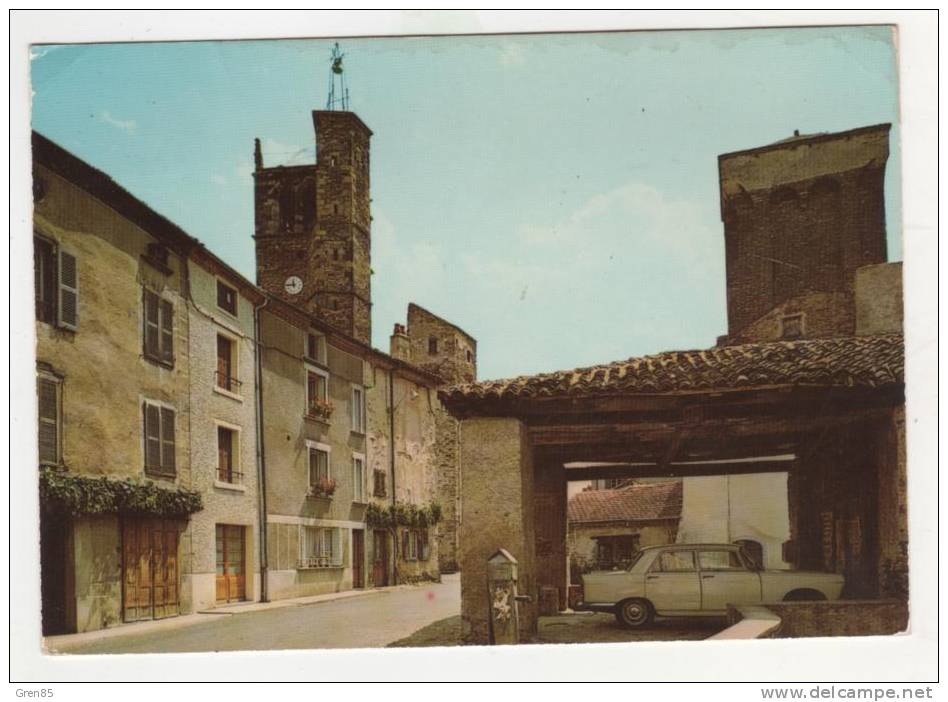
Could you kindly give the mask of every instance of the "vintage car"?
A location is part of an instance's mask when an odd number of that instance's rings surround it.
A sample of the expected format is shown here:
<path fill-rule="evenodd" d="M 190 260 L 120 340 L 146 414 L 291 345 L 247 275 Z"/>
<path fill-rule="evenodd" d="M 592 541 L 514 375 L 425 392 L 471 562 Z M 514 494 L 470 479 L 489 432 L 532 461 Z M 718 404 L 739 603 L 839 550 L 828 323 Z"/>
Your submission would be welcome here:
<path fill-rule="evenodd" d="M 614 613 L 619 622 L 630 628 L 641 627 L 651 622 L 654 616 L 724 616 L 728 604 L 742 605 L 766 602 L 839 599 L 844 583 L 843 575 L 789 570 L 762 570 L 739 545 L 731 544 L 673 544 L 642 549 L 625 570 L 591 572 L 583 576 L 583 600 L 574 609 Z"/>

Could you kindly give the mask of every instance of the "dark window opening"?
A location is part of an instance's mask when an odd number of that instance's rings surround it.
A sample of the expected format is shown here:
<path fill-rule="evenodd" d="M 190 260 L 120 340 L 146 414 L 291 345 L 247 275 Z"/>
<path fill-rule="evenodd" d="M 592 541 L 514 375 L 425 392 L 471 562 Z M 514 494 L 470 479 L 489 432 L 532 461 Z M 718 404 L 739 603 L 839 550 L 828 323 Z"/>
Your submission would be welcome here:
<path fill-rule="evenodd" d="M 438 339 L 435 337 L 429 337 L 428 344 L 428 352 L 433 355 L 438 353 Z"/>
<path fill-rule="evenodd" d="M 235 469 L 235 452 L 237 444 L 235 440 L 236 431 L 223 427 L 218 426 L 218 452 L 219 456 L 218 467 L 218 480 L 222 482 L 231 483 L 238 483 L 241 473 Z"/>
<path fill-rule="evenodd" d="M 233 315 L 237 315 L 237 295 L 236 290 L 218 280 L 217 285 L 217 306 Z"/>
<path fill-rule="evenodd" d="M 235 344 L 231 339 L 222 335 L 218 335 L 217 340 L 217 362 L 216 381 L 217 387 L 227 391 L 236 392 L 241 384 L 239 380 L 235 377 L 236 373 Z"/>

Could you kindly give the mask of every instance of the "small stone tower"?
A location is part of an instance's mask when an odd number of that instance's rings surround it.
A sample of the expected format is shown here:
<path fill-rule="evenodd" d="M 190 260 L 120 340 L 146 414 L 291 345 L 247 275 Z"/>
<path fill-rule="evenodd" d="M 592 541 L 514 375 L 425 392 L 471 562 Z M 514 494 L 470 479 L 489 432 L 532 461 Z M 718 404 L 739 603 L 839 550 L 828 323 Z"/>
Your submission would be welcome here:
<path fill-rule="evenodd" d="M 477 356 L 477 343 L 475 339 L 458 327 L 415 304 L 409 303 L 407 318 L 407 334 L 410 340 L 411 360 L 413 364 L 441 376 L 446 385 L 472 382 L 476 381 Z"/>
<path fill-rule="evenodd" d="M 886 262 L 884 182 L 890 124 L 882 124 L 840 132 L 793 136 L 770 145 L 719 156 L 721 214 L 724 224 L 727 278 L 728 343 L 749 340 L 828 337 L 855 333 L 854 286 L 856 268 Z"/>
<path fill-rule="evenodd" d="M 316 141 L 316 165 L 265 167 L 259 141 L 255 149 L 255 235 L 258 284 L 266 290 L 319 316 L 342 331 L 367 344 L 371 342 L 371 237 L 369 144 L 372 132 L 354 112 L 323 110 L 312 112 Z"/>

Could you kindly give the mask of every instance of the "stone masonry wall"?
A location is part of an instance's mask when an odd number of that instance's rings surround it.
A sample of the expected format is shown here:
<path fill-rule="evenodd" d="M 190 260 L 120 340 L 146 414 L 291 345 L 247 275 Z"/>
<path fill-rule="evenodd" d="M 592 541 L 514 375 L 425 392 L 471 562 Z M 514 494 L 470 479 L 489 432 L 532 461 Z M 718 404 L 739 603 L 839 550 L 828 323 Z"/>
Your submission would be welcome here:
<path fill-rule="evenodd" d="M 245 558 L 246 599 L 259 599 L 259 498 L 257 472 L 254 324 L 254 307 L 251 301 L 238 294 L 236 317 L 216 306 L 216 276 L 193 262 L 190 266 L 190 345 L 192 414 L 191 418 L 193 487 L 202 493 L 205 508 L 191 518 L 190 537 L 192 573 L 181 589 L 192 597 L 192 609 L 197 610 L 213 607 L 216 602 L 216 525 L 221 524 L 243 526 L 246 547 Z M 241 474 L 231 484 L 220 480 L 218 474 L 218 426 L 234 430 L 237 434 L 234 470 Z M 219 387 L 216 379 L 218 334 L 228 338 L 236 347 L 236 364 L 233 373 L 240 384 L 228 391 Z"/>
<path fill-rule="evenodd" d="M 885 164 L 888 156 L 888 125 L 840 134 L 797 139 L 768 147 L 719 157 L 722 209 L 725 231 L 729 335 L 734 337 L 775 307 L 791 299 L 813 292 L 852 294 L 855 270 L 862 266 L 886 261 L 885 219 L 883 189 Z M 841 333 L 850 333 L 854 326 L 851 305 Z"/>

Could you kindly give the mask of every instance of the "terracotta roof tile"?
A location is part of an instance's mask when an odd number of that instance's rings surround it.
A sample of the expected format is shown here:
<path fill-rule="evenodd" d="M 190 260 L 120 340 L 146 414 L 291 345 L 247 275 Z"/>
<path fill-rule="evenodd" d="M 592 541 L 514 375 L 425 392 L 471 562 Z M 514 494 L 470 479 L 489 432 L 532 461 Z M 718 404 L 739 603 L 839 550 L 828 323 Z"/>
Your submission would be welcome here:
<path fill-rule="evenodd" d="M 681 516 L 682 496 L 682 484 L 679 480 L 648 484 L 636 484 L 625 488 L 583 491 L 573 496 L 568 503 L 568 521 L 575 523 L 646 521 L 665 519 L 677 519 Z"/>
<path fill-rule="evenodd" d="M 443 390 L 440 397 L 449 405 L 454 401 L 512 399 L 516 398 L 629 394 L 668 394 L 680 392 L 726 390 L 773 386 L 879 387 L 904 383 L 904 351 L 902 335 L 869 336 L 753 343 L 689 351 L 675 351 L 634 358 L 605 365 L 514 378 L 457 385 Z"/>

